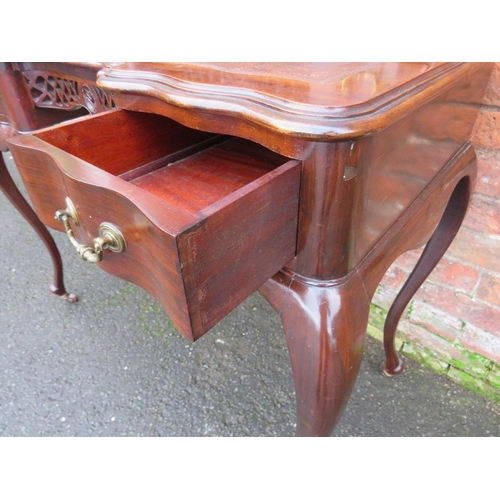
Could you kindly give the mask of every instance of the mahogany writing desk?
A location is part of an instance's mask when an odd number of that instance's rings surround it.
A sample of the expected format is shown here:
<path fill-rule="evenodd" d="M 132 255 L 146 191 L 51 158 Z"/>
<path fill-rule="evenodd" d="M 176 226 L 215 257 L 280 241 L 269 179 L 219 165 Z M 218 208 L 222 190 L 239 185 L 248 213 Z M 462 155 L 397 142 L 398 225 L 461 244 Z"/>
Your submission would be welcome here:
<path fill-rule="evenodd" d="M 110 273 L 135 283 L 154 295 L 182 333 L 196 341 L 257 288 L 280 315 L 290 351 L 297 401 L 297 435 L 330 435 L 350 396 L 361 362 L 371 299 L 388 267 L 403 252 L 428 243 L 422 257 L 389 312 L 384 333 L 388 375 L 402 370 L 393 345 L 397 323 L 406 305 L 449 246 L 464 217 L 476 173 L 475 154 L 469 139 L 491 69 L 490 64 L 454 63 L 223 63 L 217 64 L 129 63 L 106 65 L 16 65 L 3 71 L 4 89 L 15 77 L 26 92 L 24 103 L 13 103 L 12 94 L 5 94 L 8 142 L 40 221 L 66 233 L 80 256 Z M 19 128 L 10 116 L 39 112 L 43 108 L 86 108 L 91 114 L 45 128 L 36 122 Z M 7 194 L 11 192 L 5 172 L 0 180 Z M 56 248 L 48 245 L 60 274 Z"/>

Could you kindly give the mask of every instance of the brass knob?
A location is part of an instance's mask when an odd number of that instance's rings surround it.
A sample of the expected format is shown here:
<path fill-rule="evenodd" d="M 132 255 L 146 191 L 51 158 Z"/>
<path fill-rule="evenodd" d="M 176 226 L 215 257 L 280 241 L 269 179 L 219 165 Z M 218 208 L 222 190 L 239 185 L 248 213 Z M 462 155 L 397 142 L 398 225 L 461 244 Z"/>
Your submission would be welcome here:
<path fill-rule="evenodd" d="M 68 237 L 82 259 L 91 263 L 99 263 L 102 259 L 104 250 L 109 250 L 118 253 L 123 252 L 126 247 L 126 242 L 120 230 L 113 224 L 106 222 L 101 223 L 98 230 L 100 235 L 93 239 L 93 247 L 78 242 L 74 235 L 73 231 L 70 224 L 71 219 L 76 226 L 80 224 L 78 214 L 74 205 L 70 198 L 66 198 L 66 209 L 56 211 L 55 215 L 55 219 L 63 223 Z"/>

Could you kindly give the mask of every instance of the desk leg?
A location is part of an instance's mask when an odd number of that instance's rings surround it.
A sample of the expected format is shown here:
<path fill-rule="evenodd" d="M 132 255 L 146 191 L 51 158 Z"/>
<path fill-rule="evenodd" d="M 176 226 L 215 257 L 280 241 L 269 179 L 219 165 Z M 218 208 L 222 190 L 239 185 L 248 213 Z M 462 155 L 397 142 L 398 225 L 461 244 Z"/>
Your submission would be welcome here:
<path fill-rule="evenodd" d="M 357 274 L 353 274 L 349 279 L 334 285 L 327 283 L 308 283 L 296 276 L 292 276 L 279 272 L 259 290 L 280 315 L 286 336 L 290 355 L 295 386 L 297 407 L 297 436 L 330 436 L 335 425 L 341 417 L 351 393 L 360 368 L 369 314 L 370 300 Z"/>
<path fill-rule="evenodd" d="M 386 356 L 386 365 L 384 371 L 386 375 L 391 376 L 401 373 L 403 366 L 397 355 L 395 348 L 395 336 L 398 323 L 404 310 L 413 296 L 435 267 L 450 245 L 458 231 L 465 216 L 470 197 L 470 182 L 468 177 L 464 177 L 457 185 L 452 194 L 441 219 L 435 231 L 429 240 L 417 264 L 397 296 L 388 313 L 384 327 L 384 345 Z"/>
<path fill-rule="evenodd" d="M 9 173 L 2 155 L 0 151 L 0 189 L 34 229 L 42 240 L 50 254 L 54 269 L 54 281 L 50 288 L 51 292 L 59 296 L 72 302 L 76 302 L 78 299 L 76 295 L 72 294 L 68 294 L 65 288 L 63 278 L 63 270 L 61 257 L 54 241 L 52 237 L 18 189 Z"/>

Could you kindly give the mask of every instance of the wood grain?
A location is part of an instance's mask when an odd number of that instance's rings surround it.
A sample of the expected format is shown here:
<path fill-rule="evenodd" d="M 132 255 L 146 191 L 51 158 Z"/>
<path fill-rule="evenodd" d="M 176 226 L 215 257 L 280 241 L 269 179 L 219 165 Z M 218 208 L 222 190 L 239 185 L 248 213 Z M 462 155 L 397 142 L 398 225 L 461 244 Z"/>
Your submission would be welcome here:
<path fill-rule="evenodd" d="M 459 224 L 456 214 L 448 224 L 450 210 L 462 217 L 476 176 L 475 154 L 469 139 L 493 65 L 487 63 L 131 63 L 92 66 L 58 63 L 19 63 L 0 70 L 0 113 L 6 117 L 4 135 L 41 126 L 40 114 L 27 94 L 17 95 L 15 89 L 25 71 L 53 71 L 59 75 L 97 71 L 100 88 L 110 92 L 119 110 L 8 139 L 37 212 L 45 224 L 62 229 L 53 219 L 54 211 L 65 207 L 64 196 L 73 198 L 84 223 L 74 231 L 79 240 L 89 243 L 103 220 L 119 225 L 129 245 L 123 254 L 106 253 L 101 268 L 138 284 L 155 296 L 182 332 L 194 341 L 258 287 L 280 315 L 288 342 L 297 396 L 298 435 L 328 436 L 345 407 L 361 362 L 370 301 L 385 271 L 400 254 L 432 239 L 417 278 L 406 287 L 389 319 L 386 340 L 392 342 L 399 312 L 431 269 L 444 248 L 439 235 L 444 233 L 448 244 Z M 388 349 L 389 364 L 398 362 Z"/>
<path fill-rule="evenodd" d="M 300 181 L 300 162 L 286 159 L 256 144 L 241 139 L 227 138 L 224 142 L 208 140 L 214 136 L 186 128 L 165 117 L 118 110 L 42 130 L 32 136 L 18 136 L 11 141 L 12 152 L 38 214 L 45 223 L 61 231 L 63 226 L 54 219 L 54 212 L 66 206 L 65 197 L 70 196 L 83 223 L 73 229 L 79 241 L 90 246 L 101 222 L 111 222 L 120 228 L 127 242 L 127 249 L 121 255 L 107 252 L 100 266 L 110 273 L 136 283 L 156 297 L 181 331 L 192 340 L 197 339 L 280 269 L 295 255 Z M 152 163 L 159 159 L 165 160 L 156 169 L 127 181 L 119 176 L 128 170 L 137 170 L 142 162 Z M 181 159 L 177 153 L 187 150 L 195 153 Z M 173 154 L 177 160 L 169 164 L 166 159 Z M 209 147 L 196 147 L 197 142 Z"/>

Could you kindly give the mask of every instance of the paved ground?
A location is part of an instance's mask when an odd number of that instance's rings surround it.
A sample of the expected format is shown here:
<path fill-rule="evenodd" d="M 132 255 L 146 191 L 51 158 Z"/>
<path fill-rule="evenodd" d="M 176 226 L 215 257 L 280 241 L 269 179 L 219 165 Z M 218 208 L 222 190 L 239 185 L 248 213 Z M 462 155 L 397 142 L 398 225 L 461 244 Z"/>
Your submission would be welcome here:
<path fill-rule="evenodd" d="M 49 258 L 35 234 L 0 193 L 0 436 L 291 436 L 294 431 L 294 393 L 286 345 L 279 321 L 270 306 L 256 293 L 194 345 L 176 331 L 153 298 L 135 286 L 107 275 L 98 268 L 80 261 L 63 234 L 53 232 L 64 259 L 68 289 L 80 295 L 80 303 L 72 304 L 60 300 L 48 292 L 52 272 Z M 369 337 L 361 372 L 350 404 L 334 435 L 339 436 L 500 436 L 500 407 L 408 360 L 406 373 L 390 380 L 381 375 L 383 352 L 381 344 Z"/>

